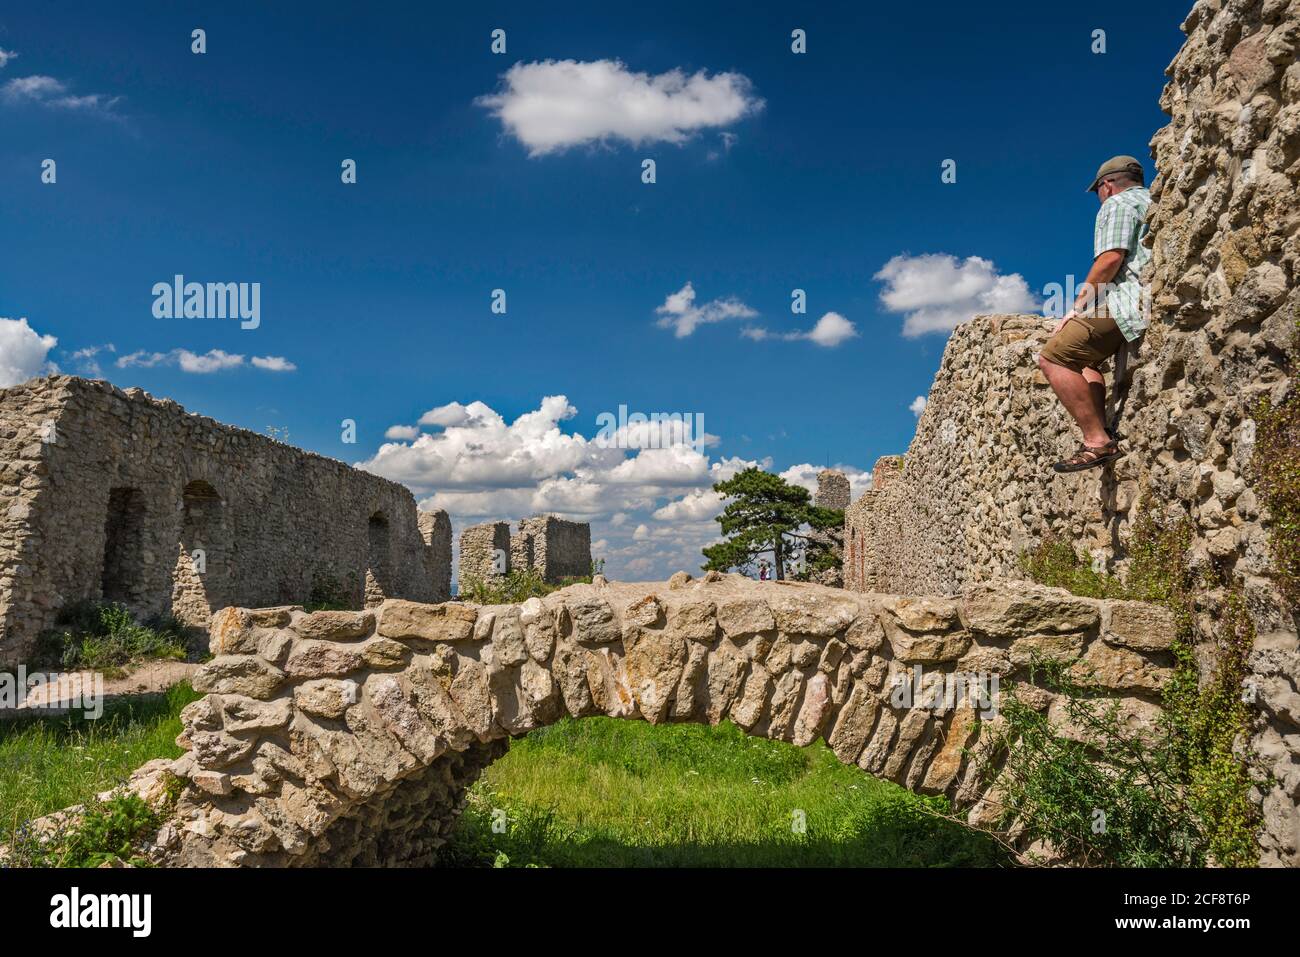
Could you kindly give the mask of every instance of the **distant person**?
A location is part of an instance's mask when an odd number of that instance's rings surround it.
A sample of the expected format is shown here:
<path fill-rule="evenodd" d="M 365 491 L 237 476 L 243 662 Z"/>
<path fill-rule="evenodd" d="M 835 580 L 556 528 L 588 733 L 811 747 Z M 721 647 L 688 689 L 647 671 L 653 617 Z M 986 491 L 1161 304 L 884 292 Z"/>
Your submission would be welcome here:
<path fill-rule="evenodd" d="M 1132 156 L 1115 156 L 1101 166 L 1088 191 L 1097 193 L 1101 204 L 1094 228 L 1094 261 L 1070 311 L 1061 320 L 1039 357 L 1039 366 L 1052 389 L 1082 431 L 1082 445 L 1071 457 L 1052 465 L 1058 474 L 1099 467 L 1121 456 L 1117 434 L 1107 426 L 1105 383 L 1100 367 L 1128 344 L 1138 342 L 1148 325 L 1139 275 L 1152 254 L 1141 242 L 1148 230 L 1145 221 L 1151 197 L 1144 185 L 1143 165 Z"/>
<path fill-rule="evenodd" d="M 765 581 L 769 580 L 770 574 L 770 564 L 765 560 L 761 560 L 759 564 L 759 581 Z"/>

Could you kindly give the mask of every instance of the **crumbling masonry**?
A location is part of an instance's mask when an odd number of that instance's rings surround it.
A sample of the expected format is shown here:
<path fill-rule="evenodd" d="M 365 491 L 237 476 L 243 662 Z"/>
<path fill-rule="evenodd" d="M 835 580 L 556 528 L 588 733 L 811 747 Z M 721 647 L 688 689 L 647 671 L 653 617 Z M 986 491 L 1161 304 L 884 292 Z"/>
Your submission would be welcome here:
<path fill-rule="evenodd" d="M 1284 597 L 1274 556 L 1278 534 L 1263 498 L 1255 449 L 1259 410 L 1296 400 L 1287 354 L 1296 348 L 1300 311 L 1300 1 L 1201 0 L 1185 21 L 1186 43 L 1171 65 L 1161 103 L 1171 120 L 1151 141 L 1157 170 L 1150 216 L 1152 322 L 1136 360 L 1117 423 L 1126 455 L 1112 466 L 1066 477 L 1054 476 L 1047 465 L 1072 451 L 1079 438 L 1034 363 L 1051 327 L 1040 316 L 979 316 L 953 332 L 908 454 L 876 463 L 872 487 L 846 514 L 846 583 L 852 590 L 955 594 L 970 583 L 1016 573 L 1019 554 L 1053 535 L 1090 551 L 1096 562 L 1122 569 L 1133 524 L 1141 509 L 1154 508 L 1189 519 L 1193 527 L 1192 563 L 1241 587 L 1256 634 L 1248 684 L 1258 697 L 1260 717 L 1250 749 L 1263 765 L 1256 795 L 1263 816 L 1262 862 L 1300 865 L 1300 610 Z M 1202 616 L 1213 617 L 1223 597 L 1220 589 L 1203 594 Z"/>
<path fill-rule="evenodd" d="M 412 494 L 401 485 L 262 436 L 189 413 L 172 400 L 158 400 L 137 389 L 122 391 L 105 382 L 55 375 L 0 392 L 0 666 L 24 661 L 38 633 L 53 624 L 59 609 L 79 600 L 122 602 L 141 619 L 170 613 L 186 624 L 206 627 L 213 611 L 227 606 L 302 603 L 327 595 L 359 608 L 398 597 L 424 601 L 445 600 L 450 594 L 451 528 L 446 512 L 418 512 Z"/>
<path fill-rule="evenodd" d="M 591 573 L 590 525 L 544 515 L 521 520 L 517 534 L 511 537 L 509 522 L 500 521 L 483 523 L 465 528 L 460 536 L 459 581 L 484 581 L 501 577 L 513 570 L 531 570 L 537 572 L 546 583 L 556 584 L 568 578 L 584 577 Z"/>

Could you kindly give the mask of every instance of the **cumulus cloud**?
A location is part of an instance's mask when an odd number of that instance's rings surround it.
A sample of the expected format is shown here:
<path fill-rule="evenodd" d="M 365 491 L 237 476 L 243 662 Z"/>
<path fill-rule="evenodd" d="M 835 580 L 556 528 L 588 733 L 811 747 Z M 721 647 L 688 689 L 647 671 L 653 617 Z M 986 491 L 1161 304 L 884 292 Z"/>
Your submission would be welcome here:
<path fill-rule="evenodd" d="M 887 310 L 904 314 L 903 336 L 916 337 L 933 332 L 947 333 L 977 314 L 1012 313 L 1038 310 L 1039 304 L 1020 273 L 1000 275 L 992 261 L 975 256 L 960 260 L 948 254 L 925 254 L 916 256 L 902 255 L 891 258 L 873 278 L 886 284 L 880 299 Z"/>
<path fill-rule="evenodd" d="M 82 95 L 76 95 L 69 92 L 66 84 L 59 79 L 46 75 L 32 75 L 9 79 L 0 89 L 0 99 L 9 104 L 32 103 L 46 107 L 88 113 L 110 114 L 121 98 L 98 93 Z"/>
<path fill-rule="evenodd" d="M 175 367 L 184 372 L 198 374 L 207 374 L 245 366 L 246 357 L 240 354 L 231 354 L 219 349 L 213 349 L 201 354 L 178 347 L 168 352 L 152 352 L 141 350 L 119 357 L 116 362 L 117 368 L 134 368 Z M 267 371 L 278 372 L 293 371 L 297 366 L 282 357 L 272 356 L 259 357 L 255 356 L 250 360 L 253 367 Z"/>
<path fill-rule="evenodd" d="M 807 340 L 826 348 L 833 348 L 859 335 L 855 325 L 837 312 L 827 312 L 810 330 L 775 333 L 763 327 L 751 326 L 742 329 L 741 335 L 756 341 L 775 339 L 787 341 Z"/>
<path fill-rule="evenodd" d="M 702 70 L 690 75 L 677 68 L 657 75 L 629 70 L 621 61 L 607 59 L 594 61 L 556 60 L 514 64 L 503 76 L 500 91 L 477 98 L 476 103 L 488 109 L 534 158 L 578 146 L 620 140 L 635 145 L 659 142 L 681 144 L 698 130 L 729 125 L 763 108 L 763 101 L 753 94 L 752 83 L 740 73 L 726 72 L 709 75 Z"/>
<path fill-rule="evenodd" d="M 909 405 L 909 409 L 918 419 L 926 407 L 928 401 L 927 397 L 923 396 L 916 396 Z"/>
<path fill-rule="evenodd" d="M 661 328 L 672 328 L 676 337 L 681 338 L 689 336 L 701 325 L 724 321 L 735 318 L 751 318 L 757 315 L 755 311 L 734 297 L 713 300 L 700 304 L 696 304 L 696 294 L 692 282 L 688 281 L 680 290 L 667 296 L 666 301 L 655 309 L 660 318 L 656 324 Z"/>
<path fill-rule="evenodd" d="M 18 53 L 15 51 L 11 51 L 0 48 L 0 68 L 6 67 L 10 61 L 18 57 Z"/>
<path fill-rule="evenodd" d="M 14 319 L 0 317 L 0 388 L 6 388 L 23 383 L 32 378 L 57 371 L 57 367 L 48 359 L 50 351 L 57 345 L 57 338 L 51 335 L 41 335 L 31 328 L 26 318 Z"/>
<path fill-rule="evenodd" d="M 702 547 L 718 540 L 720 532 L 715 520 L 723 502 L 711 487 L 747 467 L 771 468 L 771 459 L 710 458 L 706 446 L 696 446 L 682 433 L 665 429 L 659 448 L 601 443 L 569 428 L 579 411 L 563 396 L 548 396 L 536 408 L 509 420 L 483 402 L 449 403 L 430 409 L 418 419 L 429 431 L 399 423 L 388 430 L 386 442 L 359 467 L 408 485 L 426 508 L 445 508 L 458 528 L 486 519 L 515 520 L 534 514 L 551 513 L 593 524 L 593 539 L 601 543 L 593 557 L 606 558 L 610 575 L 661 578 L 679 569 L 699 570 Z"/>

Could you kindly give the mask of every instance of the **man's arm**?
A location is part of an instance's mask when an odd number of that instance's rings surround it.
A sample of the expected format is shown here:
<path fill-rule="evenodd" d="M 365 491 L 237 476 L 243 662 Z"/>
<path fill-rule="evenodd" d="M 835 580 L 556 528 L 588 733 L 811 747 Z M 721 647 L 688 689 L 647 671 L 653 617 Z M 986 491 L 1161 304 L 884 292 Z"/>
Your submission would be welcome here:
<path fill-rule="evenodd" d="M 1065 318 L 1070 318 L 1085 310 L 1089 309 L 1096 300 L 1099 287 L 1111 281 L 1119 271 L 1127 255 L 1127 249 L 1112 249 L 1104 251 L 1096 257 L 1083 284 L 1081 285 L 1072 310 Z"/>

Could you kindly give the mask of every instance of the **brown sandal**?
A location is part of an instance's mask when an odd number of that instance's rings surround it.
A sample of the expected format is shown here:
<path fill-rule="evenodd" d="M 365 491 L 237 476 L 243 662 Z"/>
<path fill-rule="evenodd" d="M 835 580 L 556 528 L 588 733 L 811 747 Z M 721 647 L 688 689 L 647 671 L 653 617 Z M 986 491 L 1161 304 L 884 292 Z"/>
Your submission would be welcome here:
<path fill-rule="evenodd" d="M 1082 444 L 1077 452 L 1067 459 L 1056 463 L 1052 466 L 1053 470 L 1058 473 L 1067 473 L 1080 471 L 1100 466 L 1121 457 L 1123 453 L 1119 450 L 1117 440 L 1113 439 L 1102 446 L 1094 447 Z"/>

